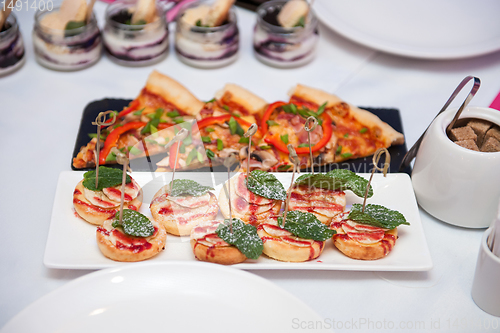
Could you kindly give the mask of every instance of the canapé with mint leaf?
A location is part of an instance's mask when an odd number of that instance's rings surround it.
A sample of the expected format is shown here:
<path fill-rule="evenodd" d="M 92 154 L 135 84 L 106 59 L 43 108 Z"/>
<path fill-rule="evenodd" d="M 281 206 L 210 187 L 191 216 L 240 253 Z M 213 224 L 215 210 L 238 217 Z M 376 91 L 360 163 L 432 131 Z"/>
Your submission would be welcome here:
<path fill-rule="evenodd" d="M 301 175 L 295 182 L 292 190 L 290 202 L 290 210 L 295 210 L 314 214 L 316 218 L 326 225 L 330 225 L 333 218 L 344 211 L 346 206 L 345 191 L 349 190 L 359 197 L 364 197 L 365 191 L 368 184 L 367 180 L 351 171 L 342 169 L 335 169 L 327 173 L 305 174 Z M 374 194 L 370 185 L 368 196 L 370 197 Z"/>
<path fill-rule="evenodd" d="M 183 236 L 190 235 L 192 229 L 201 222 L 212 220 L 216 217 L 219 209 L 216 196 L 211 191 L 212 187 L 202 185 L 193 180 L 183 179 L 176 179 L 164 186 L 154 195 L 150 208 L 153 218 L 164 226 L 167 232 L 174 235 Z"/>
<path fill-rule="evenodd" d="M 312 260 L 318 258 L 322 252 L 325 246 L 325 241 L 331 238 L 336 232 L 322 223 L 312 213 L 297 211 L 288 211 L 286 218 L 283 216 L 272 218 L 260 224 L 257 228 L 257 232 L 263 243 L 263 253 L 272 258 L 280 261 L 291 262 L 302 262 Z"/>
<path fill-rule="evenodd" d="M 256 259 L 261 255 L 263 248 L 262 241 L 258 235 L 256 227 L 245 223 L 239 219 L 233 218 L 232 223 L 229 219 L 223 220 L 205 221 L 194 227 L 191 233 L 191 246 L 195 256 L 198 260 L 228 265 L 240 263 L 248 259 Z"/>
<path fill-rule="evenodd" d="M 150 258 L 156 255 L 165 248 L 166 240 L 166 232 L 163 226 L 159 223 L 151 220 L 144 215 L 134 210 L 124 209 L 121 220 L 119 210 L 112 218 L 107 220 L 100 226 L 96 229 L 96 237 L 98 246 L 103 255 L 115 261 L 128 262 L 142 261 Z"/>
<path fill-rule="evenodd" d="M 350 258 L 362 260 L 373 260 L 380 259 L 388 255 L 395 245 L 398 236 L 397 227 L 401 225 L 409 225 L 404 216 L 399 212 L 380 205 L 372 204 L 366 204 L 364 211 L 362 204 L 354 204 L 350 211 L 336 217 L 330 227 L 337 232 L 333 237 L 334 245 L 343 253 Z"/>
<path fill-rule="evenodd" d="M 222 188 L 219 195 L 219 205 L 224 218 L 229 218 L 230 214 L 229 205 L 229 198 L 231 198 L 231 204 L 232 216 L 252 225 L 257 225 L 261 222 L 277 214 L 286 198 L 286 192 L 282 184 L 273 174 L 259 170 L 254 170 L 249 173 L 248 179 L 245 173 L 240 173 L 229 180 Z"/>
<path fill-rule="evenodd" d="M 104 221 L 114 217 L 119 208 L 121 200 L 122 174 L 122 170 L 101 166 L 100 165 L 98 175 L 98 183 L 96 188 L 96 170 L 86 172 L 83 176 L 83 180 L 77 184 L 73 194 L 73 204 L 77 213 L 81 218 L 90 223 L 96 225 L 101 225 Z M 138 211 L 142 204 L 143 195 L 142 190 L 135 180 L 127 174 L 124 195 L 124 208 Z"/>

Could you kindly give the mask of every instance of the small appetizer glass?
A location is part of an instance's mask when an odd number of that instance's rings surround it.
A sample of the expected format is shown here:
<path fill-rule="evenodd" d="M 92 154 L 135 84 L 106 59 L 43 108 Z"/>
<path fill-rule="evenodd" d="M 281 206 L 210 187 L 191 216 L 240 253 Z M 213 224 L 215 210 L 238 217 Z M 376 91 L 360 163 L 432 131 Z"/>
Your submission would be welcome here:
<path fill-rule="evenodd" d="M 186 64 L 194 67 L 205 68 L 213 68 L 222 67 L 230 64 L 237 59 L 239 50 L 239 32 L 236 14 L 233 8 L 230 9 L 227 21 L 223 25 L 214 27 L 207 27 L 188 24 L 182 18 L 186 10 L 193 7 L 198 6 L 204 2 L 199 1 L 188 5 L 180 11 L 176 19 L 175 50 L 177 55 L 180 60 Z"/>
<path fill-rule="evenodd" d="M 144 66 L 157 63 L 164 59 L 168 54 L 169 42 L 169 32 L 166 17 L 165 10 L 157 5 L 157 17 L 153 22 L 144 24 L 136 25 L 129 24 L 133 13 L 129 9 L 135 8 L 137 1 L 119 1 L 113 3 L 108 6 L 105 14 L 106 23 L 103 31 L 104 47 L 109 57 L 118 64 L 130 66 Z"/>
<path fill-rule="evenodd" d="M 12 13 L 7 19 L 3 29 L 0 32 L 0 77 L 13 72 L 20 68 L 25 63 L 25 54 L 23 41 L 15 15 Z"/>
<path fill-rule="evenodd" d="M 253 40 L 253 45 L 256 58 L 267 65 L 283 68 L 299 67 L 308 63 L 315 57 L 315 49 L 319 38 L 318 25 L 318 20 L 310 8 L 304 22 L 304 26 L 297 26 L 290 28 L 285 28 L 279 25 L 277 20 L 277 16 L 281 9 L 287 1 L 283 0 L 273 0 L 262 4 L 257 9 L 257 21 L 254 29 Z"/>
<path fill-rule="evenodd" d="M 45 10 L 38 10 L 35 16 L 35 23 L 32 36 L 36 58 L 41 65 L 50 69 L 64 71 L 71 71 L 83 69 L 89 67 L 94 64 L 100 59 L 102 52 L 102 45 L 101 36 L 94 14 L 88 23 L 83 26 L 72 29 L 61 30 L 48 28 L 41 24 L 43 17 L 51 13 L 51 11 Z M 59 10 L 58 6 L 53 8 L 54 11 Z"/>

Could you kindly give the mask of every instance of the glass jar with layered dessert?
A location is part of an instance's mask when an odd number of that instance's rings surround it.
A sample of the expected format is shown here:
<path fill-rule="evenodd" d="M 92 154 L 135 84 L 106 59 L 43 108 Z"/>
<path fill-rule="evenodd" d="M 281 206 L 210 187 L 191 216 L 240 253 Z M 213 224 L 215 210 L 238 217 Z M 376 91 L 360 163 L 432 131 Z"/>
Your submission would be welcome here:
<path fill-rule="evenodd" d="M 265 64 L 277 67 L 286 68 L 302 66 L 308 63 L 314 58 L 316 45 L 319 38 L 318 25 L 318 21 L 306 0 L 293 0 L 289 1 L 281 0 L 273 0 L 262 4 L 257 9 L 257 22 L 254 29 L 253 44 L 256 57 Z"/>
<path fill-rule="evenodd" d="M 39 10 L 35 15 L 35 23 L 32 36 L 36 60 L 42 65 L 50 69 L 65 71 L 71 71 L 86 68 L 94 64 L 100 59 L 102 51 L 102 46 L 101 35 L 95 17 L 91 12 L 87 14 L 86 1 L 75 0 L 73 1 L 66 1 L 60 6 L 51 11 L 45 10 Z M 68 10 L 67 6 L 76 6 L 80 6 L 75 10 Z M 90 18 L 86 17 L 90 14 Z"/>
<path fill-rule="evenodd" d="M 183 8 L 179 14 L 176 21 L 175 48 L 176 53 L 180 60 L 191 66 L 203 68 L 215 68 L 225 66 L 237 60 L 239 48 L 239 33 L 236 14 L 232 6 L 235 0 L 218 0 L 214 2 L 199 1 L 192 3 Z"/>
<path fill-rule="evenodd" d="M 15 15 L 11 13 L 2 28 L 0 26 L 0 76 L 3 76 L 13 72 L 22 66 L 25 61 L 23 40 L 19 29 Z"/>
<path fill-rule="evenodd" d="M 109 57 L 117 63 L 129 66 L 138 66 L 154 64 L 162 60 L 167 56 L 169 44 L 168 37 L 169 33 L 164 11 L 161 7 L 156 5 L 154 0 L 133 0 L 129 1 L 118 1 L 109 5 L 105 13 L 106 22 L 103 32 L 103 36 L 105 49 Z"/>

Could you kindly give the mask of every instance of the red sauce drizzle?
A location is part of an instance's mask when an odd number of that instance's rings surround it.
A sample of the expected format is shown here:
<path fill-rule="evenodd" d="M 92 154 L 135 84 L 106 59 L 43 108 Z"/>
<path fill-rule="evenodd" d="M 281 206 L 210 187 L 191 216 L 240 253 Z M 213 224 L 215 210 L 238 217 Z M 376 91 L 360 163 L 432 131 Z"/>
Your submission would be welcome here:
<path fill-rule="evenodd" d="M 121 241 L 116 240 L 116 247 L 121 250 L 129 250 L 135 253 L 139 253 L 143 251 L 152 247 L 152 244 L 146 241 L 146 239 L 137 237 L 130 237 L 126 235 L 115 229 L 112 232 L 115 237 Z M 156 235 L 158 231 L 157 227 L 155 227 L 154 234 L 152 235 Z"/>
<path fill-rule="evenodd" d="M 74 191 L 74 195 L 81 195 L 82 194 L 80 190 L 76 189 Z"/>
<path fill-rule="evenodd" d="M 117 196 L 121 196 L 121 191 L 115 188 L 108 188 L 107 190 Z M 125 193 L 124 196 L 124 201 L 132 201 L 132 197 L 128 194 Z"/>
<path fill-rule="evenodd" d="M 97 231 L 104 235 L 108 236 L 110 235 L 109 231 L 104 228 L 100 226 L 98 228 L 97 226 Z"/>
<path fill-rule="evenodd" d="M 110 215 L 110 217 L 115 215 L 117 211 L 116 209 L 109 209 L 103 208 L 89 204 L 78 199 L 74 199 L 73 202 L 75 204 L 83 205 L 95 211 L 102 213 L 109 213 Z"/>

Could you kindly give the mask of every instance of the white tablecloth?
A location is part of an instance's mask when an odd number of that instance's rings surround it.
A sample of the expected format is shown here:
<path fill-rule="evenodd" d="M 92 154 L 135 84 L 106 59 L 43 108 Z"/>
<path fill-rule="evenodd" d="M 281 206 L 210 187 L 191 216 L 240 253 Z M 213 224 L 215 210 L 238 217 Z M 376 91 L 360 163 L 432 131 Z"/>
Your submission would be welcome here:
<path fill-rule="evenodd" d="M 255 14 L 238 8 L 241 43 L 240 58 L 231 66 L 214 70 L 200 70 L 185 66 L 172 51 L 166 60 L 157 65 L 143 68 L 127 68 L 114 64 L 104 56 L 95 66 L 78 72 L 67 73 L 48 70 L 35 62 L 31 38 L 34 10 L 15 12 L 19 20 L 25 43 L 27 63 L 17 72 L 0 80 L 0 119 L 1 157 L 0 172 L 3 188 L 0 195 L 1 252 L 0 257 L 0 327 L 33 301 L 89 271 L 47 269 L 42 263 L 57 180 L 59 172 L 70 169 L 70 160 L 83 109 L 87 103 L 107 97 L 132 98 L 137 95 L 152 70 L 156 69 L 178 80 L 203 100 L 211 99 L 215 91 L 228 82 L 240 84 L 268 101 L 286 99 L 288 89 L 297 83 L 314 86 L 336 94 L 355 105 L 398 108 L 401 113 L 407 144 L 410 148 L 445 102 L 458 83 L 468 74 L 481 77 L 482 87 L 470 105 L 488 106 L 500 90 L 500 52 L 471 59 L 447 61 L 418 60 L 384 54 L 353 43 L 322 26 L 317 58 L 310 64 L 301 68 L 282 70 L 268 67 L 257 61 L 252 54 L 251 38 Z M 421 218 L 434 265 L 430 272 L 283 271 L 251 271 L 290 292 L 315 310 L 339 331 L 395 331 L 389 328 L 417 331 L 464 332 L 494 331 L 492 327 L 499 327 L 500 319 L 487 314 L 477 307 L 470 296 L 471 287 L 480 240 L 484 230 L 470 230 L 452 226 L 437 220 L 421 210 Z M 103 23 L 104 3 L 96 3 L 99 22 Z M 458 106 L 466 94 L 462 94 L 452 106 Z"/>

